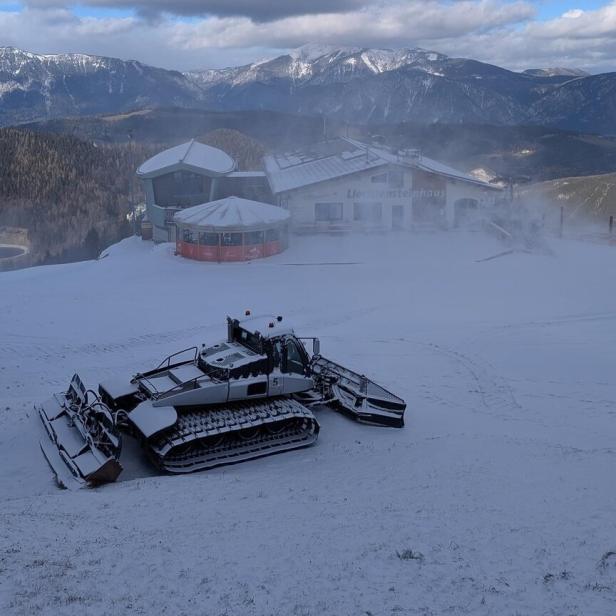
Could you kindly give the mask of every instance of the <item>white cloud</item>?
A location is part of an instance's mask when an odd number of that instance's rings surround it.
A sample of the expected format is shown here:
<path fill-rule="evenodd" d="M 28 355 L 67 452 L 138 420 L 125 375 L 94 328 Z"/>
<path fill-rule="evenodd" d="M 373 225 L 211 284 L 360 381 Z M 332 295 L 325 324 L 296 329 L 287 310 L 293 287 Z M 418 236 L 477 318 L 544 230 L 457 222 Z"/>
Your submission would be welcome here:
<path fill-rule="evenodd" d="M 30 50 L 49 53 L 69 51 L 132 58 L 167 68 L 188 69 L 242 64 L 311 42 L 339 45 L 390 47 L 420 46 L 456 56 L 469 57 L 516 69 L 539 66 L 569 65 L 595 71 L 616 69 L 616 0 L 595 11 L 574 10 L 546 22 L 537 21 L 533 4 L 522 1 L 490 0 L 419 0 L 395 1 L 373 0 L 364 7 L 341 14 L 323 13 L 287 16 L 269 21 L 257 21 L 241 16 L 223 16 L 185 21 L 166 16 L 156 20 L 146 20 L 134 17 L 79 18 L 66 8 L 32 8 L 19 12 L 0 12 L 0 41 Z"/>
<path fill-rule="evenodd" d="M 269 46 L 278 48 L 295 47 L 310 41 L 343 45 L 376 46 L 404 46 L 413 45 L 415 41 L 428 41 L 437 39 L 462 37 L 474 32 L 489 31 L 529 20 L 535 11 L 527 2 L 504 3 L 493 0 L 463 0 L 453 4 L 435 1 L 392 3 L 374 6 L 343 15 L 320 14 L 285 18 L 268 23 L 256 23 L 246 18 L 214 18 L 194 24 L 177 24 L 177 43 L 190 48 L 251 46 L 267 41 Z"/>
<path fill-rule="evenodd" d="M 583 16 L 584 12 L 583 10 L 579 9 L 571 9 L 563 14 L 562 16 L 563 18 L 567 18 L 574 19 L 578 17 Z"/>

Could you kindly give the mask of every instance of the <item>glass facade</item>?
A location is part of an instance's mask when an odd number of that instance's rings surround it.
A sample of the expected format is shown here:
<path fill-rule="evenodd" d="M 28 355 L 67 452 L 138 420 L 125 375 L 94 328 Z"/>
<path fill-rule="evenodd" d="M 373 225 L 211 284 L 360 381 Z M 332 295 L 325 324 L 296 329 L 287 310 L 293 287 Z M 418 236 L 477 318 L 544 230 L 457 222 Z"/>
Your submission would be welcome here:
<path fill-rule="evenodd" d="M 240 231 L 228 232 L 201 231 L 196 227 L 179 224 L 176 245 L 176 252 L 184 257 L 207 261 L 239 261 L 270 256 L 283 251 L 288 245 L 288 223 L 265 228 L 261 230 L 241 232 Z"/>
<path fill-rule="evenodd" d="M 152 179 L 155 203 L 161 207 L 171 207 L 180 209 L 193 206 L 209 201 L 212 178 L 206 176 L 183 170 L 168 173 Z"/>

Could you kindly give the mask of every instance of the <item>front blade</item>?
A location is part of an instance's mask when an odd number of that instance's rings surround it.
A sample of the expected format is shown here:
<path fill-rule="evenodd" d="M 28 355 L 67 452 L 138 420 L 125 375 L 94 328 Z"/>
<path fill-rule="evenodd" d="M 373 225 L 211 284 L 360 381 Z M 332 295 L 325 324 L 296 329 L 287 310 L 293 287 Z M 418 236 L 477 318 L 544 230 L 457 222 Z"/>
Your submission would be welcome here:
<path fill-rule="evenodd" d="M 113 416 L 107 407 L 98 400 L 91 404 L 82 395 L 76 396 L 72 390 L 75 376 L 67 393 L 56 395 L 39 407 L 35 407 L 44 430 L 40 442 L 41 449 L 60 486 L 71 489 L 79 488 L 83 486 L 115 481 L 122 469 L 118 460 L 121 448 L 121 441 L 114 424 Z"/>
<path fill-rule="evenodd" d="M 60 487 L 72 490 L 78 489 L 86 485 L 85 479 L 81 477 L 74 466 L 70 461 L 70 459 L 64 458 L 60 455 L 60 451 L 49 439 L 41 438 L 40 443 L 41 450 L 55 477 L 56 481 Z"/>

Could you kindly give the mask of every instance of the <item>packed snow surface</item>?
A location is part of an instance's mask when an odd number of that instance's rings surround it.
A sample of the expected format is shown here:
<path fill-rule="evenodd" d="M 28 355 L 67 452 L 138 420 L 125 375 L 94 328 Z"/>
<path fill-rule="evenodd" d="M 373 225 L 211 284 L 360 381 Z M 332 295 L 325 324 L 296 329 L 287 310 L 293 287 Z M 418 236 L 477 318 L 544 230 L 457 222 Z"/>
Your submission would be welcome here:
<path fill-rule="evenodd" d="M 175 257 L 172 247 L 129 239 L 113 247 L 98 261 L 36 268 L 0 274 L 0 452 L 0 613 L 4 615 L 202 614 L 213 615 L 383 615 L 387 614 L 560 615 L 608 616 L 616 612 L 616 443 L 616 292 L 613 282 L 616 254 L 613 247 L 554 240 L 553 255 L 512 254 L 482 261 L 505 250 L 496 241 L 478 234 L 448 233 L 293 239 L 290 250 L 266 260 L 237 264 L 207 264 Z M 322 429 L 315 447 L 187 476 L 157 476 L 130 466 L 117 484 L 73 493 L 57 489 L 37 446 L 32 405 L 65 388 L 74 370 L 89 384 L 148 368 L 173 351 L 225 337 L 225 314 L 241 316 L 247 307 L 258 313 L 284 314 L 302 335 L 319 335 L 324 355 L 367 374 L 407 400 L 406 428 L 398 430 L 360 425 L 329 410 L 316 410 Z"/>

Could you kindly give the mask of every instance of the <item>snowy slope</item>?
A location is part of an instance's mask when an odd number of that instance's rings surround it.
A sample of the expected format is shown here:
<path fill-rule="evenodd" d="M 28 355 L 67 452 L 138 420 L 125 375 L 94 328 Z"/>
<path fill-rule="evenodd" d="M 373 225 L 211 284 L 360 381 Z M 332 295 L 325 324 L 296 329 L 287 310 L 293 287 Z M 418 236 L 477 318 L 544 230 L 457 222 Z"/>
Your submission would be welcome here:
<path fill-rule="evenodd" d="M 244 264 L 204 264 L 175 258 L 169 245 L 155 246 L 131 238 L 111 248 L 104 259 L 0 274 L 0 452 L 0 613 L 4 615 L 201 614 L 215 615 L 496 614 L 610 615 L 616 610 L 616 542 L 614 485 L 616 398 L 613 357 L 616 344 L 616 294 L 605 275 L 616 266 L 615 248 L 554 240 L 554 257 L 517 254 L 477 263 L 504 248 L 481 234 L 447 234 L 294 239 L 289 251 L 266 260 Z M 407 425 L 402 431 L 361 426 L 328 410 L 318 414 L 323 429 L 316 447 L 186 477 L 155 477 L 131 467 L 118 484 L 75 493 L 57 490 L 36 447 L 31 414 L 32 404 L 63 388 L 75 369 L 90 383 L 147 367 L 174 350 L 224 336 L 224 315 L 241 313 L 247 306 L 258 312 L 282 313 L 295 322 L 297 333 L 320 336 L 324 354 L 365 372 L 408 400 Z"/>

